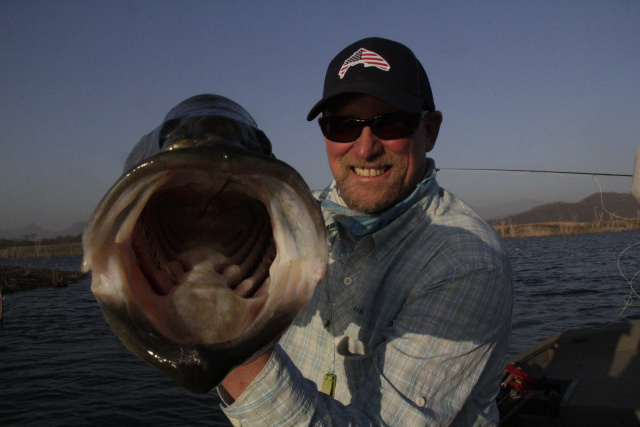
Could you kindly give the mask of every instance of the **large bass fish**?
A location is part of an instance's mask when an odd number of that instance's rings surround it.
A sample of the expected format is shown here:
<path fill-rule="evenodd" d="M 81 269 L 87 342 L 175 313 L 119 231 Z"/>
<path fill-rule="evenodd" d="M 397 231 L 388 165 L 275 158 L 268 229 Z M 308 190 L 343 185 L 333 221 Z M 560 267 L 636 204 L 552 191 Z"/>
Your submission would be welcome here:
<path fill-rule="evenodd" d="M 200 95 L 185 100 L 172 109 L 158 128 L 141 138 L 126 161 L 124 173 L 99 203 L 83 234 L 83 271 L 92 270 L 92 290 L 111 329 L 133 353 L 189 390 L 205 392 L 218 385 L 233 368 L 248 361 L 278 340 L 295 316 L 310 298 L 316 285 L 325 276 L 327 249 L 323 220 L 318 206 L 301 176 L 289 166 L 273 157 L 270 142 L 243 108 L 227 98 L 215 95 Z"/>

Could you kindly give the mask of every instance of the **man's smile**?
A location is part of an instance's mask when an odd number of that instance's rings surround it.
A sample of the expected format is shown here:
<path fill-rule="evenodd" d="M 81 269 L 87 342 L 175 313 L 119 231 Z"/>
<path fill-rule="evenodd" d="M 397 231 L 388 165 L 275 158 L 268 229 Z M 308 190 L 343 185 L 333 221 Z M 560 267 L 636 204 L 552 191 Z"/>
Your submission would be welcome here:
<path fill-rule="evenodd" d="M 353 172 L 354 171 L 356 175 L 363 177 L 374 177 L 379 176 L 383 174 L 392 167 L 386 166 L 384 167 L 370 168 L 366 168 L 352 167 Z"/>

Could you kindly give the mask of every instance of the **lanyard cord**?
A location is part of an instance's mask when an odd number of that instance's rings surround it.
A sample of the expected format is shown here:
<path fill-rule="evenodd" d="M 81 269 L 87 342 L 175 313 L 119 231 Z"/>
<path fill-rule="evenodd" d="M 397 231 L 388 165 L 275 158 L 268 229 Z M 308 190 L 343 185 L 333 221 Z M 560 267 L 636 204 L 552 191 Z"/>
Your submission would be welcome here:
<path fill-rule="evenodd" d="M 327 373 L 324 375 L 320 391 L 332 397 L 335 397 L 335 392 L 337 377 L 335 374 L 336 354 L 337 350 L 334 325 L 334 307 L 333 307 L 335 287 L 336 280 L 339 273 L 340 269 L 336 268 L 333 275 L 333 280 L 329 292 L 329 329 L 331 344 L 333 348 L 331 363 Z"/>
<path fill-rule="evenodd" d="M 331 339 L 333 346 L 333 356 L 331 366 L 329 370 L 331 374 L 335 374 L 336 350 L 336 338 L 334 332 L 334 322 L 333 299 L 333 295 L 335 288 L 335 280 L 332 286 L 330 296 L 330 329 Z"/>
<path fill-rule="evenodd" d="M 339 268 L 336 268 L 333 275 L 334 279 L 331 284 L 329 292 L 329 328 L 331 345 L 333 348 L 331 363 L 327 373 L 334 374 L 335 372 L 336 346 L 334 328 L 334 297 L 336 280 L 340 270 Z"/>
<path fill-rule="evenodd" d="M 332 305 L 333 295 L 332 297 L 334 287 L 332 286 L 329 296 L 330 308 L 330 319 L 329 317 L 331 338 L 333 347 L 333 359 L 330 368 L 324 376 L 323 378 L 322 385 L 320 391 L 328 395 L 333 398 L 335 396 L 335 392 L 337 377 L 335 374 L 335 366 L 336 350 L 335 337 L 333 337 L 334 330 L 333 323 L 333 303 Z"/>

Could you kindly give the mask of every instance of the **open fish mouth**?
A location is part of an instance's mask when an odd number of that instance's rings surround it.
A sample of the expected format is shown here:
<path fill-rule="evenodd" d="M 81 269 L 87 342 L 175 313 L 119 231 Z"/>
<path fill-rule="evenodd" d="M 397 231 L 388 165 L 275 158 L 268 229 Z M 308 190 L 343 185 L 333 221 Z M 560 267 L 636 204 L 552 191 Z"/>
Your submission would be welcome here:
<path fill-rule="evenodd" d="M 327 250 L 323 221 L 317 203 L 299 174 L 285 163 L 236 145 L 189 143 L 151 156 L 138 163 L 117 182 L 98 205 L 83 235 L 84 258 L 83 270 L 92 270 L 92 290 L 108 323 L 124 344 L 140 358 L 192 391 L 205 392 L 216 386 L 234 367 L 246 362 L 278 340 L 298 312 L 311 297 L 316 285 L 325 275 Z"/>

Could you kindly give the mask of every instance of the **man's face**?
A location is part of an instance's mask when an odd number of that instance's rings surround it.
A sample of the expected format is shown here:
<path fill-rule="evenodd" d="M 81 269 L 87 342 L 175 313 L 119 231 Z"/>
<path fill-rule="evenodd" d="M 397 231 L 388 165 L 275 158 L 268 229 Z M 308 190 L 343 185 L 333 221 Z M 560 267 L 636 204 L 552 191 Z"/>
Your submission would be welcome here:
<path fill-rule="evenodd" d="M 440 112 L 433 112 L 423 120 L 414 134 L 404 138 L 391 140 L 383 140 L 374 135 L 370 127 L 364 127 L 359 138 L 353 142 L 341 143 L 330 141 L 325 136 L 325 141 L 329 164 L 342 198 L 350 209 L 364 213 L 373 213 L 380 212 L 396 204 L 410 194 L 422 179 L 426 171 L 426 152 L 430 151 L 435 143 L 441 119 Z M 327 108 L 326 115 L 365 119 L 397 111 L 397 108 L 378 98 L 363 94 L 351 94 L 341 97 Z M 434 120 L 428 119 L 433 113 L 436 117 L 434 131 Z"/>

